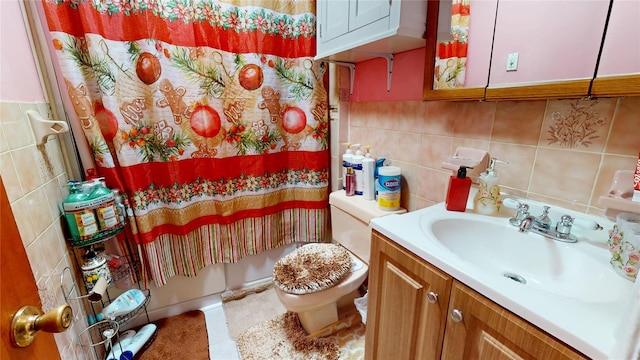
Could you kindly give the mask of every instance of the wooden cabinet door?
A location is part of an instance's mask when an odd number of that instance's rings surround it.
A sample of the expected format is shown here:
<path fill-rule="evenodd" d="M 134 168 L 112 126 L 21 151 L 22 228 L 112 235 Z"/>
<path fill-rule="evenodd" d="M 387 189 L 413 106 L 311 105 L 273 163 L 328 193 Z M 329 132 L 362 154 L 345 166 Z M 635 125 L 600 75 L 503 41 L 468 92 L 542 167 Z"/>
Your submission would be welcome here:
<path fill-rule="evenodd" d="M 396 360 L 411 359 L 427 360 L 440 358 L 441 346 L 444 334 L 444 326 L 452 278 L 421 260 L 414 255 L 402 249 L 396 244 L 375 232 L 372 237 L 372 245 L 370 267 L 366 341 L 365 346 L 365 359 L 392 359 Z M 436 293 L 437 299 L 433 300 Z"/>
<path fill-rule="evenodd" d="M 449 315 L 447 316 L 446 331 L 442 353 L 442 359 L 490 359 L 494 360 L 513 359 L 543 359 L 547 360 L 564 359 L 586 359 L 584 356 L 515 315 L 457 281 L 454 281 L 449 304 Z M 461 311 L 461 321 L 455 321 L 451 311 Z"/>

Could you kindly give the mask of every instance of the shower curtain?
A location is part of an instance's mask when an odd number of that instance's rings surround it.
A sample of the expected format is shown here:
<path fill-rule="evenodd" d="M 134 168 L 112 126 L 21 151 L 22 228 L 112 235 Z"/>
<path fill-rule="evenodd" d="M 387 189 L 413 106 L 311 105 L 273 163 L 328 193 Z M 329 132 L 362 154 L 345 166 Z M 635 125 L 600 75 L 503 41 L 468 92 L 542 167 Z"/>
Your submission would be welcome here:
<path fill-rule="evenodd" d="M 466 72 L 470 14 L 470 0 L 453 0 L 452 4 L 451 19 L 450 36 L 452 40 L 437 43 L 436 58 L 434 76 L 434 89 L 443 89 L 464 87 Z"/>
<path fill-rule="evenodd" d="M 104 177 L 108 186 L 122 190 L 127 198 L 131 228 L 144 265 L 146 280 L 152 280 L 160 287 L 174 275 L 195 276 L 199 269 L 214 263 L 229 262 L 292 242 L 319 242 L 325 239 L 328 191 L 328 137 L 327 94 L 323 83 L 325 64 L 312 60 L 315 53 L 315 20 L 313 0 L 225 1 L 199 0 L 46 0 L 44 9 L 52 41 L 70 101 L 67 111 L 74 113 L 83 130 L 76 140 L 89 142 L 98 175 Z"/>

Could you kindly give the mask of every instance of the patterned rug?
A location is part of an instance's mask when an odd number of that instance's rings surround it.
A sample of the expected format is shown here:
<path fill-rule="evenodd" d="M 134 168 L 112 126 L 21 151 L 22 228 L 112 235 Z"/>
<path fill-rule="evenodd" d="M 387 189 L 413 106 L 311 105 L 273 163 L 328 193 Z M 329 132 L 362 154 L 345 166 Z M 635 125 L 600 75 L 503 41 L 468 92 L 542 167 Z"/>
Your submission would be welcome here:
<path fill-rule="evenodd" d="M 267 320 L 271 319 L 280 314 L 284 314 L 286 310 L 281 304 L 275 293 L 271 281 L 251 288 L 224 292 L 221 297 L 222 303 L 226 318 L 229 336 L 231 339 L 236 340 L 241 333 L 252 326 Z"/>
<path fill-rule="evenodd" d="M 261 317 L 267 316 L 268 311 L 258 305 L 257 298 L 267 304 L 274 301 L 279 303 L 275 293 L 268 291 L 271 286 L 263 286 L 258 293 L 253 288 L 234 293 L 244 295 L 239 299 L 226 301 L 232 306 L 224 306 L 225 313 L 231 334 L 231 328 L 237 329 L 244 328 L 236 338 L 239 353 L 243 360 L 261 360 L 282 359 L 293 360 L 297 359 L 358 360 L 364 358 L 365 327 L 357 311 L 350 312 L 341 317 L 340 321 L 313 334 L 307 335 L 302 328 L 295 313 L 287 312 L 273 311 L 267 319 L 254 324 L 233 324 L 233 319 L 243 319 L 250 318 L 257 313 Z M 223 294 L 223 306 L 225 297 L 230 298 Z"/>

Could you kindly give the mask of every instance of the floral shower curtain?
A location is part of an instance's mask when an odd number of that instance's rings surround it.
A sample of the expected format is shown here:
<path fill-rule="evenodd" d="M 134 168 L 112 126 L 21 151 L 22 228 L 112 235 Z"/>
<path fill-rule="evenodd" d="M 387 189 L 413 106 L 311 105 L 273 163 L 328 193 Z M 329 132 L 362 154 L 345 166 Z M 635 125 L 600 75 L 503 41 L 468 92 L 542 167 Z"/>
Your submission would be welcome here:
<path fill-rule="evenodd" d="M 464 87 L 466 72 L 467 54 L 470 14 L 470 0 L 453 0 L 451 16 L 451 21 L 450 34 L 454 40 L 438 43 L 436 53 L 436 58 L 434 76 L 434 89 L 442 89 Z"/>
<path fill-rule="evenodd" d="M 98 174 L 105 177 L 108 187 L 121 189 L 127 196 L 132 210 L 131 225 L 148 276 L 160 287 L 173 275 L 195 276 L 198 270 L 213 263 L 229 262 L 292 242 L 324 242 L 327 217 L 328 179 L 328 138 L 327 95 L 323 84 L 324 64 L 312 60 L 315 50 L 315 20 L 313 0 L 227 1 L 199 0 L 47 0 L 44 7 L 52 41 L 74 111 L 92 150 Z"/>

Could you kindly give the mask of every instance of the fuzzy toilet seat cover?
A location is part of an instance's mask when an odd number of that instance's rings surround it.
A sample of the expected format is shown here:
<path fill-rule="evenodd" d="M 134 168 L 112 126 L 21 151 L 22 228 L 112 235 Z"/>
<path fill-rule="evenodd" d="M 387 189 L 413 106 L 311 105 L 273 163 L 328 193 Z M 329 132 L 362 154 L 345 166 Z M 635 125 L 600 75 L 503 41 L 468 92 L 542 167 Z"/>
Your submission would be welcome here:
<path fill-rule="evenodd" d="M 349 273 L 352 263 L 351 254 L 346 249 L 339 245 L 326 243 L 312 243 L 303 246 L 285 256 L 274 265 L 273 274 L 274 284 L 283 291 L 292 294 L 309 294 L 329 288 L 337 284 Z"/>

